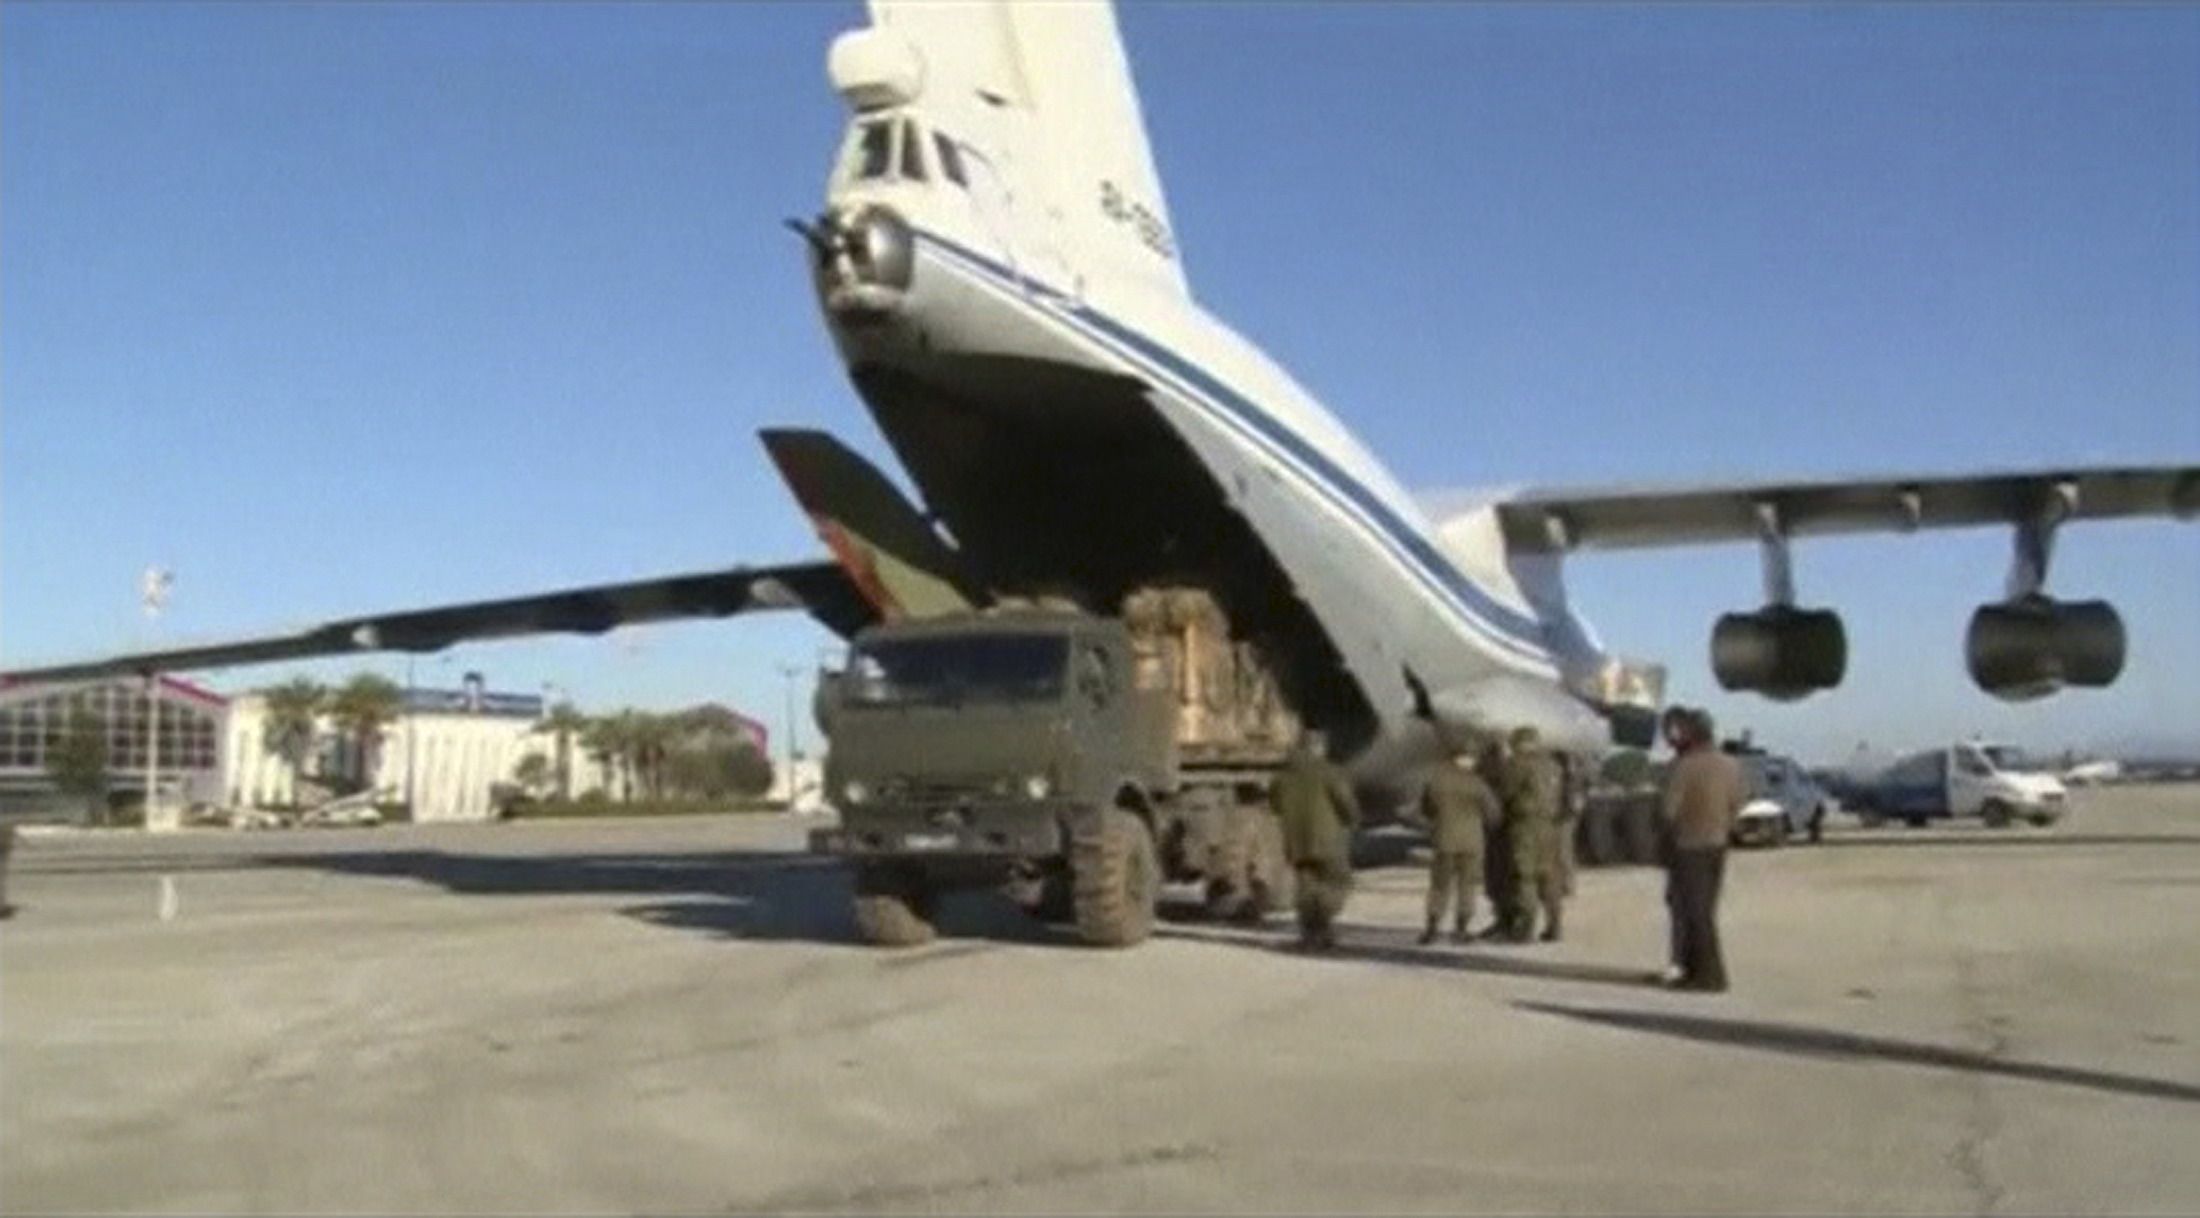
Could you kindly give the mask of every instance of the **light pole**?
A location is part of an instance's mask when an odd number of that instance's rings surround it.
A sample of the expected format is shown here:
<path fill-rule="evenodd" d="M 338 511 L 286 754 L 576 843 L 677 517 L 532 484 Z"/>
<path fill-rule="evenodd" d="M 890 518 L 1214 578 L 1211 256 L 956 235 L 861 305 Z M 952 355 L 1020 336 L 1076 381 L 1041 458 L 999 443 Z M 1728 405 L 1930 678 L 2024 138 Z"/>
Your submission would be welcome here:
<path fill-rule="evenodd" d="M 799 756 L 797 721 L 795 715 L 795 680 L 802 670 L 800 665 L 792 663 L 783 663 L 777 666 L 777 671 L 785 680 L 786 766 L 786 799 L 791 808 L 796 794 L 796 760 Z"/>
<path fill-rule="evenodd" d="M 405 780 L 406 819 L 418 823 L 416 799 L 417 739 L 417 716 L 418 712 L 415 675 L 416 656 L 408 652 L 405 667 L 406 769 Z"/>
<path fill-rule="evenodd" d="M 159 674 L 149 669 L 145 674 L 147 751 L 146 756 L 146 787 L 143 808 L 143 830 L 154 830 L 158 788 L 159 716 Z M 158 616 L 164 607 L 174 578 L 172 572 L 157 566 L 147 566 L 141 580 L 141 601 L 148 623 L 148 643 L 155 632 Z"/>

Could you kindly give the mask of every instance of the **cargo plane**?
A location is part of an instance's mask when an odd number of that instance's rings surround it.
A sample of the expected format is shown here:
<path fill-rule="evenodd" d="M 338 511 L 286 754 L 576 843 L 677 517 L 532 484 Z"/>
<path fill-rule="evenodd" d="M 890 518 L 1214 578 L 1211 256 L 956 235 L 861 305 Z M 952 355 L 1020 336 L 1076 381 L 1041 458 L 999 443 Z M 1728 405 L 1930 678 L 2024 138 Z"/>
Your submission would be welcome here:
<path fill-rule="evenodd" d="M 1561 564 L 1577 551 L 1738 541 L 1761 550 L 1763 602 L 1720 617 L 1710 632 L 1710 664 L 1722 688 L 1790 700 L 1838 685 L 1846 670 L 1846 629 L 1837 613 L 1799 602 L 1789 548 L 1796 537 L 2000 525 L 2014 540 L 2008 584 L 1971 619 L 1967 663 L 1982 690 L 2012 701 L 2113 682 L 2125 663 L 2125 630 L 2110 604 L 2049 596 L 2049 555 L 2063 524 L 2110 517 L 2193 516 L 2200 508 L 2200 464 L 2037 470 L 1688 486 L 1516 491 L 1436 508 L 1413 497 L 1343 423 L 1270 356 L 1200 305 L 1187 281 L 1113 9 L 1104 3 L 938 5 L 921 0 L 870 0 L 869 22 L 830 44 L 827 75 L 850 115 L 820 214 L 795 220 L 825 322 L 852 383 L 918 491 L 919 504 L 832 436 L 796 427 L 765 432 L 762 442 L 822 539 L 823 557 L 348 618 L 301 631 L 17 669 L 12 679 L 86 678 L 380 651 L 428 652 L 462 642 L 769 610 L 805 610 L 844 638 L 872 623 L 1025 603 L 1113 615 L 1142 588 L 1194 586 L 1219 603 L 1234 637 L 1252 644 L 1300 721 L 1321 727 L 1368 791 L 1408 793 L 1449 730 L 1533 725 L 1570 750 L 1646 742 L 1664 670 L 1613 655 L 1567 596 Z"/>

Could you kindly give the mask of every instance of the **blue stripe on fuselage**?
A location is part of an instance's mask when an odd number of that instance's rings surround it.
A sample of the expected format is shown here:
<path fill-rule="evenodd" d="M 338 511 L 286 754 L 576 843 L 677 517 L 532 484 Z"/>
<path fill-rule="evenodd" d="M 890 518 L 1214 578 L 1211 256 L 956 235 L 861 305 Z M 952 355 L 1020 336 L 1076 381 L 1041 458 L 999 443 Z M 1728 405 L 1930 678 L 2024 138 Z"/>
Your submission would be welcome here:
<path fill-rule="evenodd" d="M 1311 484 L 1358 509 L 1384 538 L 1411 561 L 1407 565 L 1477 623 L 1511 645 L 1532 650 L 1532 658 L 1548 662 L 1551 656 L 1541 622 L 1494 600 L 1376 495 L 1298 433 L 1203 369 L 1157 341 L 1116 320 L 990 258 L 925 230 L 921 238 L 1009 285 L 1031 290 L 1062 307 L 1065 316 L 1186 384 L 1293 460 L 1309 477 Z"/>

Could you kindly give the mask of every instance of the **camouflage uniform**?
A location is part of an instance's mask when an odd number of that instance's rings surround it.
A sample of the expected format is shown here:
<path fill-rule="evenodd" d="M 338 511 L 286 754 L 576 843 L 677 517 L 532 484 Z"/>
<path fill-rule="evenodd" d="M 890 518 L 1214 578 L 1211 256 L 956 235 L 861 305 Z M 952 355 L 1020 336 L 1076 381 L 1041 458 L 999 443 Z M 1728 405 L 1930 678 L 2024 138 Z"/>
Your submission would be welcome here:
<path fill-rule="evenodd" d="M 1512 828 L 1506 810 L 1503 792 L 1506 788 L 1507 761 L 1502 740 L 1493 740 L 1484 749 L 1477 763 L 1477 771 L 1499 801 L 1498 817 L 1487 825 L 1485 860 L 1485 883 L 1496 920 L 1484 937 L 1500 937 L 1506 925 L 1508 913 L 1518 902 L 1518 886 L 1514 872 L 1514 855 L 1512 847 Z"/>
<path fill-rule="evenodd" d="M 1540 746 L 1533 728 L 1516 729 L 1502 771 L 1499 793 L 1504 807 L 1505 845 L 1510 862 L 1508 880 L 1509 900 L 1500 912 L 1505 937 L 1520 943 L 1533 937 L 1537 904 L 1542 904 L 1546 920 L 1545 939 L 1556 939 L 1561 915 L 1562 879 L 1550 864 L 1561 807 L 1564 803 L 1563 778 L 1556 759 Z"/>
<path fill-rule="evenodd" d="M 1295 746 L 1269 790 L 1270 807 L 1281 823 L 1285 854 L 1295 869 L 1301 945 L 1322 948 L 1335 945 L 1332 923 L 1342 908 L 1352 883 L 1350 856 L 1352 833 L 1360 820 L 1356 800 L 1340 769 L 1322 757 L 1308 740 Z"/>
<path fill-rule="evenodd" d="M 1547 858 L 1547 865 L 1557 879 L 1557 890 L 1564 898 L 1573 896 L 1576 861 L 1576 839 L 1580 816 L 1586 800 L 1586 785 L 1581 778 L 1581 767 L 1577 760 L 1561 756 L 1555 758 L 1561 775 L 1561 796 L 1551 841 L 1552 849 Z"/>
<path fill-rule="evenodd" d="M 1431 775 L 1421 798 L 1421 813 L 1430 828 L 1431 870 L 1423 944 L 1433 942 L 1447 906 L 1453 910 L 1454 938 L 1465 942 L 1483 872 L 1485 838 L 1489 827 L 1499 819 L 1501 809 L 1494 793 L 1477 772 L 1456 761 L 1439 765 Z"/>

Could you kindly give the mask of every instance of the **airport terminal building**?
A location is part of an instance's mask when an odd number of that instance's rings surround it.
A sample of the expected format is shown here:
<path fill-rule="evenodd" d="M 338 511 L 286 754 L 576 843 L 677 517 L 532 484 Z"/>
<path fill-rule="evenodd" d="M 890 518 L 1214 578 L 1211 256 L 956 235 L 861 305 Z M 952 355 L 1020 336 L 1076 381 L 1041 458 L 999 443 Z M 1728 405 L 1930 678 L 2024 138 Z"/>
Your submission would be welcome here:
<path fill-rule="evenodd" d="M 68 735 L 73 715 L 90 716 L 105 739 L 107 801 L 113 806 L 143 806 L 150 761 L 163 805 L 292 806 L 304 801 L 291 763 L 267 745 L 267 701 L 258 693 L 227 698 L 187 681 L 163 675 L 151 695 L 141 679 L 0 685 L 0 817 L 84 822 L 91 816 L 87 797 L 62 791 L 50 763 Z M 545 708 L 540 695 L 491 692 L 471 681 L 462 689 L 413 689 L 373 750 L 366 777 L 380 801 L 411 804 L 415 821 L 488 820 L 495 785 L 510 782 L 520 759 L 530 752 L 554 753 L 555 742 L 537 729 Z M 323 714 L 315 734 L 312 773 L 358 773 L 358 745 Z M 572 758 L 575 788 L 605 785 L 597 765 L 575 745 Z"/>

